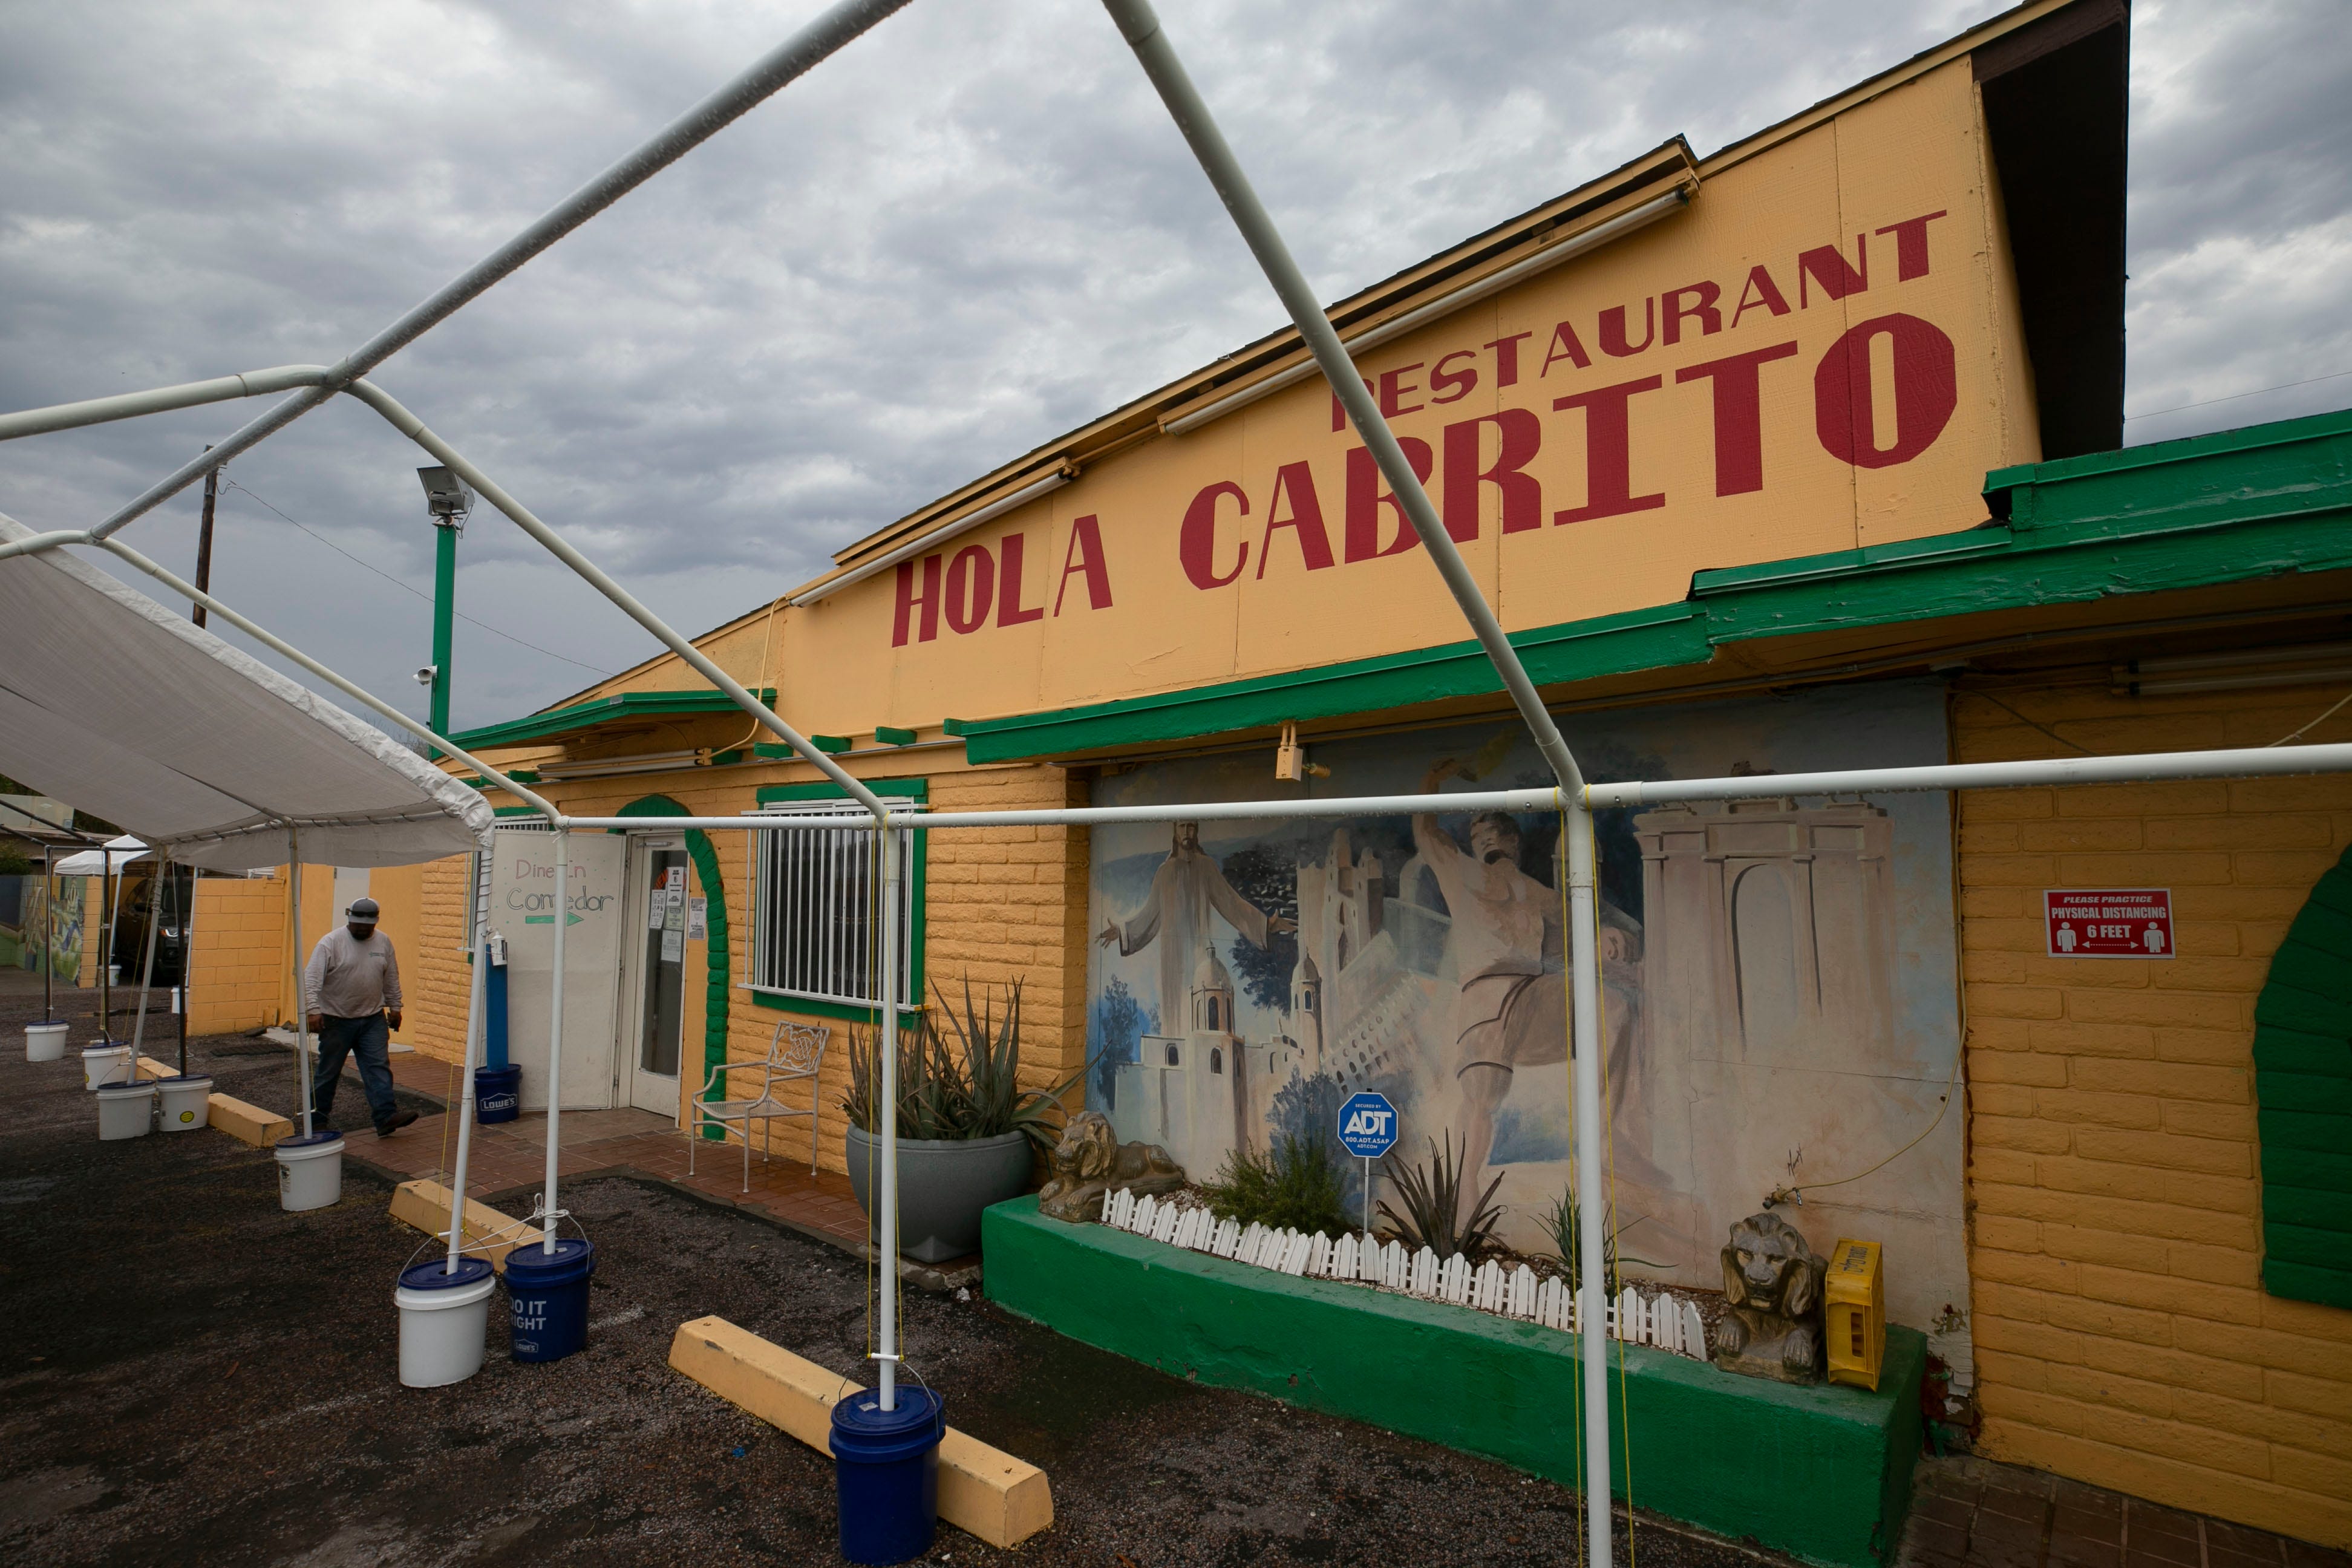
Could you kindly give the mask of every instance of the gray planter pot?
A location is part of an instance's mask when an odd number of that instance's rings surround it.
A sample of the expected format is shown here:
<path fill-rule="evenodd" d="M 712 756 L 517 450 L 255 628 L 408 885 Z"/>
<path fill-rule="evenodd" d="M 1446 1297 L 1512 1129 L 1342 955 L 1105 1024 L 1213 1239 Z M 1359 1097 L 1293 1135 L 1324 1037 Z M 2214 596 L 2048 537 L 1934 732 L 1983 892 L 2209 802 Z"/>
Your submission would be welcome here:
<path fill-rule="evenodd" d="M 925 1263 L 939 1263 L 979 1251 L 982 1210 L 1027 1191 L 1033 1163 L 1028 1138 L 1017 1131 L 985 1139 L 966 1141 L 899 1140 L 897 1144 L 899 1176 L 898 1203 L 900 1252 Z M 855 1124 L 847 1131 L 845 1151 L 849 1174 L 857 1201 L 869 1217 L 869 1240 L 874 1237 L 872 1185 L 879 1186 L 879 1142 Z"/>

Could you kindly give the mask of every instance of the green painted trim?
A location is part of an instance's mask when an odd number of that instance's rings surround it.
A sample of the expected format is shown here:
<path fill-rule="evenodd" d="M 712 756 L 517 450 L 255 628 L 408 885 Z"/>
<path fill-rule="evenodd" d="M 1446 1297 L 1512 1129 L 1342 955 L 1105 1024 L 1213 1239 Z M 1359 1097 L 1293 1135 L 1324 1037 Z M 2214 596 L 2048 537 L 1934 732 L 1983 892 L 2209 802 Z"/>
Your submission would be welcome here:
<path fill-rule="evenodd" d="M 853 750 L 853 741 L 849 737 L 813 734 L 807 737 L 816 751 L 827 754 L 840 754 Z M 752 755 L 763 760 L 793 760 L 801 755 L 793 747 L 779 742 L 760 742 L 751 747 Z"/>
<path fill-rule="evenodd" d="M 1087 1343 L 1153 1365 L 1172 1376 L 1252 1392 L 1473 1452 L 1570 1486 L 1577 1479 L 1579 1339 L 1541 1326 L 1397 1294 L 1263 1270 L 1106 1228 L 1043 1219 L 1033 1195 L 995 1205 L 983 1214 L 983 1252 L 991 1302 Z M 1622 1394 L 1612 1387 L 1612 1417 L 1627 1411 L 1633 1496 L 1640 1505 L 1723 1535 L 1840 1568 L 1873 1568 L 1895 1555 L 1921 1437 L 1918 1394 L 1926 1342 L 1917 1331 L 1890 1326 L 1882 1388 L 1798 1387 L 1726 1373 L 1707 1364 L 1650 1349 L 1624 1348 Z M 1623 1463 L 1611 1467 L 1617 1492 L 1626 1492 Z"/>
<path fill-rule="evenodd" d="M 622 720 L 740 711 L 734 700 L 722 691 L 705 689 L 621 693 L 462 732 L 449 738 L 468 751 L 577 733 Z M 757 694 L 761 703 L 772 709 L 776 700 L 776 689 L 768 687 Z"/>
<path fill-rule="evenodd" d="M 873 732 L 877 742 L 892 745 L 907 745 L 914 743 L 919 738 L 917 731 L 887 726 L 877 726 Z"/>
<path fill-rule="evenodd" d="M 2352 411 L 1998 472 L 1988 478 L 1988 502 L 2009 520 L 1951 534 L 1695 574 L 1685 601 L 1516 633 L 1510 638 L 1538 685 L 1553 686 L 1642 671 L 1706 667 L 1719 643 L 1883 626 L 2352 568 Z M 1475 643 L 1466 642 L 1105 703 L 948 724 L 973 762 L 1004 762 L 1157 742 L 1496 693 L 1500 683 Z"/>
<path fill-rule="evenodd" d="M 926 988 L 927 882 L 928 830 L 913 830 L 907 876 L 909 904 L 909 982 L 914 1000 L 908 1010 L 919 1009 Z M 816 1015 L 874 1023 L 881 1010 L 755 990 L 751 992 L 756 1005 L 787 1011 L 806 1011 Z M 844 788 L 829 782 L 763 785 L 755 792 L 756 804 L 848 798 Z M 929 805 L 929 778 L 861 780 L 878 795 L 901 797 Z"/>
<path fill-rule="evenodd" d="M 846 798 L 846 792 L 838 785 L 828 781 L 809 783 L 761 785 L 755 792 L 755 803 L 761 805 L 775 803 Z M 928 804 L 928 776 L 904 779 L 860 780 L 878 795 L 895 795 Z"/>
<path fill-rule="evenodd" d="M 705 1075 L 726 1060 L 731 1000 L 730 944 L 723 881 L 714 847 L 705 830 L 688 828 L 683 833 L 685 847 L 706 896 L 706 1020 L 703 1059 Z M 624 806 L 614 815 L 625 817 L 692 816 L 683 805 L 666 795 L 651 794 Z M 707 1123 L 702 1134 L 707 1141 L 723 1141 L 723 1128 Z M 723 1082 L 704 1090 L 706 1102 L 725 1099 Z"/>
<path fill-rule="evenodd" d="M 508 770 L 507 776 L 518 784 L 530 784 L 541 782 L 541 775 L 534 771 L 522 769 Z M 461 781 L 466 784 L 479 791 L 486 791 L 504 787 L 495 784 L 485 776 L 477 775 Z M 537 816 L 535 809 L 526 807 L 521 809 Z"/>
<path fill-rule="evenodd" d="M 2352 1264 L 2345 1244 L 2352 1237 L 2352 849 L 2319 879 L 2273 959 L 2257 1006 L 2253 1051 L 2261 1162 L 2263 1288 L 2273 1295 L 2352 1310 Z"/>
<path fill-rule="evenodd" d="M 753 1005 L 767 1010 L 838 1019 L 871 1025 L 878 1020 L 881 1009 L 787 994 L 751 987 L 744 987 Z M 910 1023 L 921 1011 L 918 1005 L 903 1007 L 900 1011 L 902 1023 Z"/>

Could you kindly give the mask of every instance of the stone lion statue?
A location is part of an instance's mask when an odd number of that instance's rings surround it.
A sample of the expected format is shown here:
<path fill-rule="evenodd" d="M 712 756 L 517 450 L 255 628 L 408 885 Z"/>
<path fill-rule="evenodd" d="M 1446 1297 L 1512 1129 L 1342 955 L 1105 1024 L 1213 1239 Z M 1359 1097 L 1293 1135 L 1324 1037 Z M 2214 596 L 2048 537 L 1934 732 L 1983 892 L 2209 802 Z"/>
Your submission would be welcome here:
<path fill-rule="evenodd" d="M 1822 1308 L 1825 1265 L 1797 1230 L 1778 1215 L 1767 1211 L 1736 1223 L 1721 1254 L 1728 1313 L 1717 1327 L 1715 1361 L 1727 1370 L 1797 1384 L 1818 1382 L 1822 1374 Z"/>
<path fill-rule="evenodd" d="M 1040 1192 L 1040 1213 L 1073 1224 L 1099 1218 L 1102 1195 L 1124 1187 L 1139 1196 L 1173 1192 L 1186 1184 L 1185 1173 L 1160 1146 L 1134 1142 L 1119 1143 L 1107 1118 L 1090 1110 L 1070 1118 L 1058 1144 L 1048 1157 L 1051 1178 Z"/>

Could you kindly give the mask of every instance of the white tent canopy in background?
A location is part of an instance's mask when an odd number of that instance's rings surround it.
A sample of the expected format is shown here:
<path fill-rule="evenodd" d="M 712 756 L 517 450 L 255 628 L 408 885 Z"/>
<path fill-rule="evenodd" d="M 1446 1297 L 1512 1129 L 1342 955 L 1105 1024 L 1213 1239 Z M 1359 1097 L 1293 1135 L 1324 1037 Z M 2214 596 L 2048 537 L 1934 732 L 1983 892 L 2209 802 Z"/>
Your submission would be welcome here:
<path fill-rule="evenodd" d="M 99 849 L 82 850 L 56 862 L 51 874 L 60 877 L 101 877 L 110 872 L 119 877 L 125 866 L 151 853 L 149 847 L 134 836 L 125 835 L 108 841 L 102 852 Z M 6 677 L 0 677 L 0 683 L 5 683 Z"/>
<path fill-rule="evenodd" d="M 56 552 L 0 562 L 0 773 L 127 828 L 176 862 L 226 871 L 285 864 L 288 823 L 299 829 L 304 861 L 357 867 L 406 864 L 485 847 L 495 816 L 484 798 L 390 737 L 85 563 Z M 0 514 L 0 542 L 26 538 L 31 531 Z"/>

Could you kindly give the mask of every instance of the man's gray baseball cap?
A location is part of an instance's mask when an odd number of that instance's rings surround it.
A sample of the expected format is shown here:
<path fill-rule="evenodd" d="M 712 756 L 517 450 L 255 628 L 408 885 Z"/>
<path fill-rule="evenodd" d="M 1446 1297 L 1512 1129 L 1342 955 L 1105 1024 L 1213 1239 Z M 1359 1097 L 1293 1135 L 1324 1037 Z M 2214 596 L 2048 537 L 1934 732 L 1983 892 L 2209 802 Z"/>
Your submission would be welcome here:
<path fill-rule="evenodd" d="M 347 919 L 350 923 L 373 925 L 377 923 L 380 915 L 379 905 L 371 898 L 362 898 L 353 901 L 347 910 Z"/>

